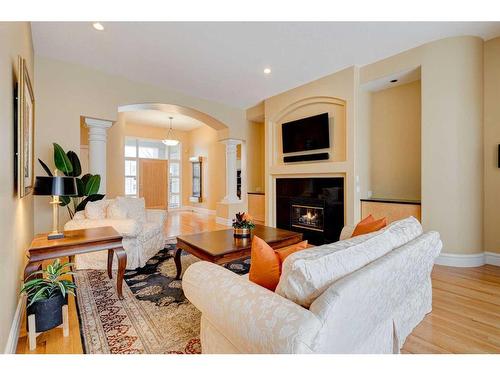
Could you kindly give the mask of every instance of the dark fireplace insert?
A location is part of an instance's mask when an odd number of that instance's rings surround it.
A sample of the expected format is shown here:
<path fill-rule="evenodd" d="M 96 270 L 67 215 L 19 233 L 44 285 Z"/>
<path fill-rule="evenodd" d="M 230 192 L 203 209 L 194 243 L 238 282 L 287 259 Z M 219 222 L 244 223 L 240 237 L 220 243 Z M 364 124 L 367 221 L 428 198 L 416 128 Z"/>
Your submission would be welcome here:
<path fill-rule="evenodd" d="M 312 244 L 317 245 L 338 241 L 341 229 L 344 225 L 344 179 L 339 176 L 334 178 L 280 178 L 276 180 L 276 199 L 277 227 L 303 233 L 305 238 Z"/>

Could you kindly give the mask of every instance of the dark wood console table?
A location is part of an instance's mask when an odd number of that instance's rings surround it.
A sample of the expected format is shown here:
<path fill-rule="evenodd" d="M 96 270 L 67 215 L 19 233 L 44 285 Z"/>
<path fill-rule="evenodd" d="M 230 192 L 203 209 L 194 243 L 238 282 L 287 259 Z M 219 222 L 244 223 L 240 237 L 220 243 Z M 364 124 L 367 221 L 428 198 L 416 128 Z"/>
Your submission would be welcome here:
<path fill-rule="evenodd" d="M 111 226 L 78 230 L 64 231 L 65 237 L 60 239 L 52 240 L 47 240 L 47 234 L 37 234 L 26 253 L 29 259 L 24 271 L 24 280 L 33 272 L 41 268 L 43 261 L 57 258 L 66 257 L 72 259 L 75 255 L 99 251 L 108 250 L 107 272 L 110 279 L 112 278 L 112 270 L 113 256 L 116 252 L 118 262 L 117 283 L 117 293 L 119 298 L 123 299 L 122 289 L 123 277 L 125 272 L 127 261 L 127 255 L 122 246 L 122 236 Z"/>

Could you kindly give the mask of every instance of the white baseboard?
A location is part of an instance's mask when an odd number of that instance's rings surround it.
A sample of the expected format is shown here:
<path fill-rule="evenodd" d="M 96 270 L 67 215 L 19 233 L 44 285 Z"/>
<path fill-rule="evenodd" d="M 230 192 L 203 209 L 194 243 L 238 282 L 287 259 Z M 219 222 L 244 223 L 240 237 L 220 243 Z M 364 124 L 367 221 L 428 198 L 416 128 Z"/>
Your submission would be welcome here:
<path fill-rule="evenodd" d="M 24 297 L 20 297 L 18 303 L 12 323 L 8 339 L 4 350 L 4 354 L 16 354 L 17 345 L 19 337 L 19 332 L 21 324 L 22 310 L 24 299 Z"/>
<path fill-rule="evenodd" d="M 220 217 L 216 217 L 216 223 L 223 225 L 230 226 L 232 226 L 232 219 L 229 219 Z"/>
<path fill-rule="evenodd" d="M 191 211 L 202 214 L 211 215 L 215 215 L 216 213 L 216 211 L 201 207 L 191 206 L 182 206 L 181 210 L 184 211 Z"/>
<path fill-rule="evenodd" d="M 458 267 L 478 267 L 487 264 L 500 266 L 500 254 L 496 253 L 488 252 L 472 254 L 461 254 L 441 253 L 437 259 L 435 264 L 447 266 Z"/>
<path fill-rule="evenodd" d="M 500 253 L 485 252 L 485 263 L 488 264 L 498 266 L 500 266 Z"/>

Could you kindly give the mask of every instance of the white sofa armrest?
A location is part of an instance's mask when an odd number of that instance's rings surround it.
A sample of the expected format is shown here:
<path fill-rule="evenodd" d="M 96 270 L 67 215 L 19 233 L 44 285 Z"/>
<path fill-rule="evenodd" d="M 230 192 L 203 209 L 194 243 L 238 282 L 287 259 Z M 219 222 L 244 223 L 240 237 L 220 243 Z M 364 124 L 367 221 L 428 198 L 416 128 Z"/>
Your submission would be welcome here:
<path fill-rule="evenodd" d="M 346 240 L 346 239 L 351 238 L 353 231 L 354 233 L 355 226 L 347 225 L 345 226 L 344 226 L 340 234 L 339 241 Z"/>
<path fill-rule="evenodd" d="M 308 310 L 220 266 L 207 262 L 201 261 L 190 265 L 184 274 L 182 284 L 185 295 L 202 313 L 204 318 L 214 327 L 242 353 L 311 353 L 311 346 L 321 326 L 319 319 Z"/>
<path fill-rule="evenodd" d="M 163 225 L 165 221 L 167 216 L 167 212 L 165 210 L 155 209 L 148 209 L 147 211 L 146 209 L 147 221 L 150 222 L 154 222 Z"/>
<path fill-rule="evenodd" d="M 93 220 L 89 219 L 77 220 L 74 219 L 67 222 L 64 227 L 65 230 L 73 230 L 94 228 L 106 226 L 111 226 L 124 237 L 136 237 L 142 230 L 142 225 L 138 221 L 131 219 L 101 219 Z"/>

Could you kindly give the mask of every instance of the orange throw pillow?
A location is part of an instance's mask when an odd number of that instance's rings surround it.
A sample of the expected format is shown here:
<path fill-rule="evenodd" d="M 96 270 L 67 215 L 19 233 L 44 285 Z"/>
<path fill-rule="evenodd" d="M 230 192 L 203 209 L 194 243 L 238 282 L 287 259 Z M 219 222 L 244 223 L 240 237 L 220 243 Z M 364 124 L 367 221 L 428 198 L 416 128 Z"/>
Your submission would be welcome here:
<path fill-rule="evenodd" d="M 280 261 L 280 266 L 285 260 L 288 256 L 298 251 L 308 248 L 308 241 L 306 240 L 299 243 L 294 244 L 289 246 L 277 249 L 274 251 L 278 254 Z"/>
<path fill-rule="evenodd" d="M 368 222 L 363 223 L 363 222 L 358 223 L 351 237 L 366 234 L 377 231 L 383 228 L 387 225 L 387 221 L 385 217 L 377 220 L 373 220 Z M 365 218 L 363 221 L 366 220 Z"/>
<path fill-rule="evenodd" d="M 278 251 L 273 250 L 265 241 L 254 235 L 252 242 L 251 253 L 251 262 L 249 274 L 249 280 L 274 292 L 278 284 L 281 273 L 281 263 L 286 257 L 294 252 L 307 248 L 307 240 L 300 243 L 283 248 Z M 284 252 L 280 255 L 278 252 Z"/>

